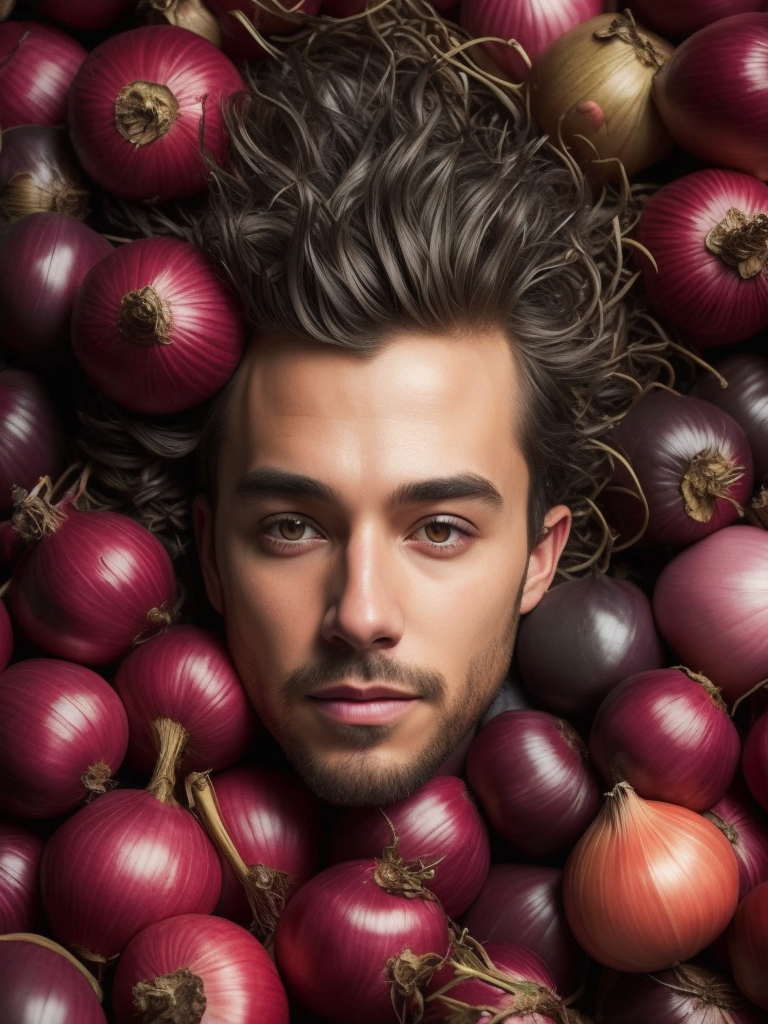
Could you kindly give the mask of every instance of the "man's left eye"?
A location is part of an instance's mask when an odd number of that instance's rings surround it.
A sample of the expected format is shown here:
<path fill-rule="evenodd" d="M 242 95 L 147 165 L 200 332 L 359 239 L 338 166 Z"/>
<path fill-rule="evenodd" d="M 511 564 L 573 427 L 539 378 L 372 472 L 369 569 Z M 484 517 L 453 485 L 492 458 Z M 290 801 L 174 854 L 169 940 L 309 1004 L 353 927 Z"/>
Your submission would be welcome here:
<path fill-rule="evenodd" d="M 420 533 L 426 541 L 435 546 L 450 547 L 460 543 L 469 536 L 469 531 L 463 529 L 455 523 L 445 520 L 436 519 L 422 525 L 416 532 L 417 537 Z"/>

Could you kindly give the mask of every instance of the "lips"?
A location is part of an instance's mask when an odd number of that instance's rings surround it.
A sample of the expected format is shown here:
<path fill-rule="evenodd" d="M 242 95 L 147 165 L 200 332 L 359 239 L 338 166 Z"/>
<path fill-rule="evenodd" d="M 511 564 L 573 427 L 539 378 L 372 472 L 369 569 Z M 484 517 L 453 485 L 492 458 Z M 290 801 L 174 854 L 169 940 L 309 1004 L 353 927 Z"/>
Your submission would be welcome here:
<path fill-rule="evenodd" d="M 309 696 L 315 708 L 327 722 L 339 725 L 376 726 L 393 726 L 408 713 L 409 709 L 419 702 L 419 697 L 411 691 L 389 685 L 376 683 L 354 684 L 345 683 L 322 688 Z"/>
<path fill-rule="evenodd" d="M 379 684 L 340 684 L 323 688 L 311 694 L 312 698 L 320 700 L 347 701 L 378 701 L 411 700 L 416 699 L 417 695 L 412 692 L 396 687 Z"/>

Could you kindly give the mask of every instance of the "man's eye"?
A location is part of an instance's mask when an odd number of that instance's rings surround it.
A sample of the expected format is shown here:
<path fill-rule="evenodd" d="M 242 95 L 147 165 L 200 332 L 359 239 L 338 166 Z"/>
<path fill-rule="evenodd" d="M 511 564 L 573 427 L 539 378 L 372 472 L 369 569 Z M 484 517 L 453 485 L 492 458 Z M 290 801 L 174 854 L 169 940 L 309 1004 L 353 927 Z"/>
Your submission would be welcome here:
<path fill-rule="evenodd" d="M 422 525 L 416 532 L 416 537 L 420 536 L 431 545 L 448 548 L 458 547 L 469 538 L 469 532 L 450 520 L 434 519 Z"/>
<path fill-rule="evenodd" d="M 441 544 L 445 543 L 451 539 L 452 532 L 455 528 L 447 523 L 439 521 L 435 521 L 425 525 L 424 529 L 427 539 L 434 543 Z"/>
<path fill-rule="evenodd" d="M 318 530 L 305 520 L 296 516 L 284 516 L 265 524 L 262 531 L 264 535 L 274 541 L 296 542 L 313 540 L 321 536 Z"/>

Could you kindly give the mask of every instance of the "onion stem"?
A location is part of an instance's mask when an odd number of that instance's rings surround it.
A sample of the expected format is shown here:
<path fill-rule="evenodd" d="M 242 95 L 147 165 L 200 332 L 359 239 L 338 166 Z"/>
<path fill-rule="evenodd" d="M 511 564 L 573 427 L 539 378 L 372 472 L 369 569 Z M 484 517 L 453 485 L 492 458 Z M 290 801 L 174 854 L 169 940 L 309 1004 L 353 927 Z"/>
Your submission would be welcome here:
<path fill-rule="evenodd" d="M 187 967 L 183 967 L 177 971 L 157 977 L 152 981 L 141 981 L 134 985 L 132 991 L 134 1004 L 144 1024 L 199 1024 L 206 1010 L 207 1003 L 202 979 Z"/>
<path fill-rule="evenodd" d="M 116 129 L 125 140 L 136 146 L 147 145 L 166 135 L 178 118 L 179 104 L 169 87 L 159 83 L 140 81 L 134 81 L 121 90 L 115 102 L 114 115 Z"/>
<path fill-rule="evenodd" d="M 123 294 L 118 315 L 117 330 L 124 339 L 131 344 L 144 347 L 172 344 L 172 330 L 173 322 L 170 304 L 160 296 L 151 286 L 147 285 L 139 289 Z"/>
<path fill-rule="evenodd" d="M 167 805 L 176 804 L 174 794 L 177 766 L 182 757 L 190 735 L 181 724 L 169 718 L 162 717 L 152 721 L 151 728 L 158 756 L 147 790 L 160 802 Z"/>
<path fill-rule="evenodd" d="M 719 257 L 726 265 L 737 270 L 741 278 L 745 280 L 766 272 L 768 268 L 768 214 L 759 213 L 749 216 L 737 208 L 731 206 L 723 219 L 709 231 L 705 239 L 705 244 L 708 250 Z"/>

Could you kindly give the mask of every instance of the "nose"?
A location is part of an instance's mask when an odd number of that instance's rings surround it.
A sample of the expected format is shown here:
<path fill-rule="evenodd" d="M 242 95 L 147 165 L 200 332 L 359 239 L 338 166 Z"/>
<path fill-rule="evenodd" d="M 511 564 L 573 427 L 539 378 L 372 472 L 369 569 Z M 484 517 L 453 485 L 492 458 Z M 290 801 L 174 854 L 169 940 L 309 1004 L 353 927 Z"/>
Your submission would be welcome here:
<path fill-rule="evenodd" d="M 347 543 L 339 548 L 338 559 L 333 570 L 327 606 L 321 629 L 323 639 L 335 647 L 348 652 L 391 648 L 399 642 L 403 634 L 404 620 L 396 555 L 373 529 L 367 529 L 348 539 Z"/>

